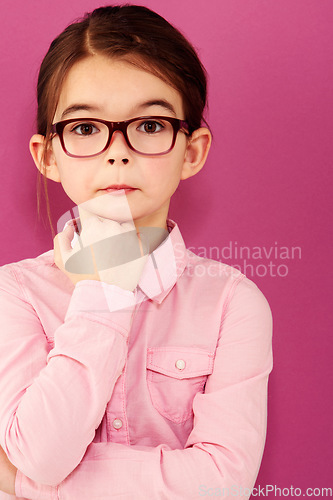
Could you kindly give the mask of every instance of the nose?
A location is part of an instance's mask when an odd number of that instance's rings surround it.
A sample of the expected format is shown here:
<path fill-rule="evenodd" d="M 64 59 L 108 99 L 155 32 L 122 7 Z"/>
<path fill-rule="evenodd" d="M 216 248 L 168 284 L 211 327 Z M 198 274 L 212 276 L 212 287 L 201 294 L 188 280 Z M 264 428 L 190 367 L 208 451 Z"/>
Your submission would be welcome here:
<path fill-rule="evenodd" d="M 126 166 L 129 162 L 129 149 L 125 138 L 122 132 L 117 130 L 112 133 L 111 140 L 109 147 L 107 151 L 108 158 L 108 162 L 112 165 L 116 163 L 120 163 Z"/>

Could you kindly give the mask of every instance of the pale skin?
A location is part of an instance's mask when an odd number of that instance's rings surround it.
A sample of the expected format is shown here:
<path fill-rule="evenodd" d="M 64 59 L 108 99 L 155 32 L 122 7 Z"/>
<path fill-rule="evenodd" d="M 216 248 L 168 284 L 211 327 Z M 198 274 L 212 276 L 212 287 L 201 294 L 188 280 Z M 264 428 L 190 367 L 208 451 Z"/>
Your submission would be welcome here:
<path fill-rule="evenodd" d="M 203 168 L 211 143 L 211 134 L 207 128 L 203 127 L 194 131 L 190 137 L 179 131 L 173 151 L 161 156 L 144 156 L 130 150 L 120 130 L 114 133 L 109 148 L 99 156 L 85 159 L 72 158 L 66 155 L 57 136 L 53 140 L 45 164 L 42 160 L 45 137 L 35 134 L 30 141 L 30 150 L 36 166 L 47 178 L 60 183 L 72 202 L 78 206 L 82 228 L 81 237 L 88 245 L 100 239 L 142 227 L 158 227 L 166 229 L 166 222 L 171 198 L 181 181 L 196 175 Z M 116 121 L 121 121 L 140 116 L 160 115 L 185 119 L 181 94 L 158 77 L 135 66 L 124 59 L 110 59 L 100 55 L 94 55 L 75 64 L 69 72 L 63 85 L 53 123 L 63 119 L 88 117 Z M 87 279 L 101 280 L 131 291 L 137 286 L 146 257 L 103 272 L 90 273 L 72 274 L 65 269 L 65 261 L 80 249 L 70 245 L 74 232 L 73 226 L 68 226 L 54 238 L 54 253 L 55 263 L 74 285 L 79 281 Z M 16 469 L 9 461 L 4 451 L 0 447 L 0 490 L 14 495 Z M 107 195 L 105 189 L 114 184 L 131 186 L 135 189 L 120 196 Z M 152 251 L 162 242 L 154 241 Z"/>

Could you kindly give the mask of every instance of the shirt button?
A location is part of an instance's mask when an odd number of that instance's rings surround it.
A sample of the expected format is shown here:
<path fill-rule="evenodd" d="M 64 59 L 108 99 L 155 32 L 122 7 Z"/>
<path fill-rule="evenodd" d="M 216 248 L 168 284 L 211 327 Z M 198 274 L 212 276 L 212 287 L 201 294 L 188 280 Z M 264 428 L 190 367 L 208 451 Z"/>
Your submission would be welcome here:
<path fill-rule="evenodd" d="M 184 360 L 182 359 L 178 359 L 175 364 L 175 365 L 177 369 L 182 370 L 185 368 L 186 364 Z"/>
<path fill-rule="evenodd" d="M 114 428 L 118 430 L 119 429 L 121 428 L 123 424 L 121 419 L 116 418 L 116 420 L 115 418 L 112 424 Z"/>

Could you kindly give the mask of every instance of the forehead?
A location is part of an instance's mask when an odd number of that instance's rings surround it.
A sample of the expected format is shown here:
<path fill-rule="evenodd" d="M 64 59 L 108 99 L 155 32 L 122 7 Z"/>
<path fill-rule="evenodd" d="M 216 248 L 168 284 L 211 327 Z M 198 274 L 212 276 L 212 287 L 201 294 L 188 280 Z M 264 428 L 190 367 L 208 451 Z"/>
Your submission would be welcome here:
<path fill-rule="evenodd" d="M 76 63 L 69 71 L 63 83 L 55 115 L 56 120 L 60 119 L 65 110 L 78 104 L 86 104 L 101 111 L 104 118 L 118 121 L 132 117 L 135 112 L 140 109 L 141 103 L 164 101 L 170 104 L 170 109 L 173 108 L 177 117 L 185 119 L 181 94 L 177 90 L 157 76 L 124 59 L 114 59 L 98 55 L 94 55 Z M 162 110 L 160 105 L 149 106 L 149 113 L 154 114 L 164 114 L 172 116 L 172 112 L 166 109 Z"/>

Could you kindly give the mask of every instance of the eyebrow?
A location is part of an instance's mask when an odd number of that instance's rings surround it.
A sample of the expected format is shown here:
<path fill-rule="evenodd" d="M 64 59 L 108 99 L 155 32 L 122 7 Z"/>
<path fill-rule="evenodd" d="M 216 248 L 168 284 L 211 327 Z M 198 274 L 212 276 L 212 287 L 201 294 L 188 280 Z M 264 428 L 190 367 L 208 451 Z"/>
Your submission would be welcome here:
<path fill-rule="evenodd" d="M 78 111 L 90 111 L 88 112 L 102 111 L 99 107 L 86 104 L 82 104 L 78 103 L 70 106 L 65 109 L 61 115 L 61 119 L 70 114 L 74 113 Z"/>
<path fill-rule="evenodd" d="M 138 112 L 146 108 L 154 106 L 158 106 L 163 108 L 170 112 L 175 116 L 177 116 L 175 109 L 171 103 L 164 99 L 154 99 L 143 102 L 137 105 L 134 109 Z M 65 117 L 73 113 L 80 111 L 97 112 L 101 112 L 101 108 L 97 106 L 82 103 L 79 103 L 68 106 L 62 113 L 61 116 L 61 121 Z"/>
<path fill-rule="evenodd" d="M 153 99 L 144 102 L 138 105 L 135 109 L 138 110 L 153 106 L 159 106 L 169 111 L 175 116 L 176 116 L 176 112 L 172 104 L 166 100 L 162 99 Z"/>

